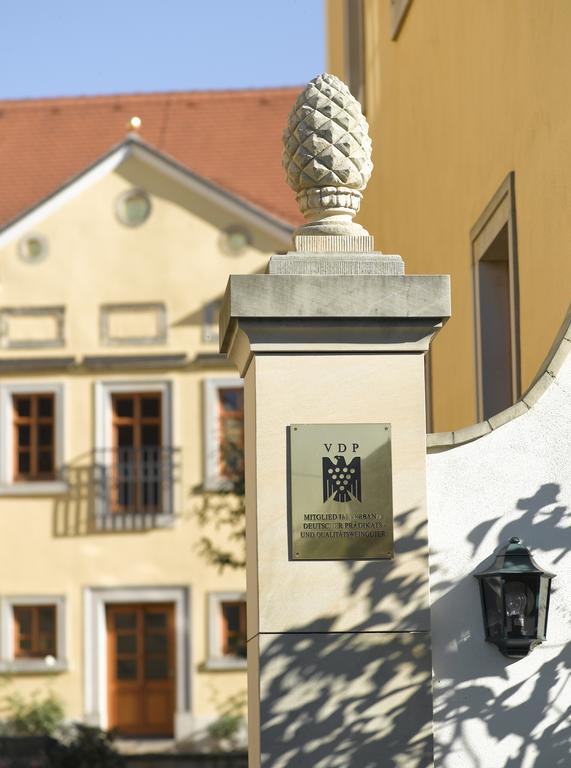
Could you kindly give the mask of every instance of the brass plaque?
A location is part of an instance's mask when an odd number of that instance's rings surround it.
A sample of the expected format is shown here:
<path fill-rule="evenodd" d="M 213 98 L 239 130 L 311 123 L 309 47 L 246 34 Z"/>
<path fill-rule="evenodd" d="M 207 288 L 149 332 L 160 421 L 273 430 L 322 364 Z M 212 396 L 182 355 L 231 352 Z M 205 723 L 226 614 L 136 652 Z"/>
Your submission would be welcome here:
<path fill-rule="evenodd" d="M 393 521 L 391 453 L 391 429 L 389 424 L 300 424 L 289 426 L 288 482 L 289 487 L 290 558 L 296 560 L 386 559 L 393 557 Z"/>

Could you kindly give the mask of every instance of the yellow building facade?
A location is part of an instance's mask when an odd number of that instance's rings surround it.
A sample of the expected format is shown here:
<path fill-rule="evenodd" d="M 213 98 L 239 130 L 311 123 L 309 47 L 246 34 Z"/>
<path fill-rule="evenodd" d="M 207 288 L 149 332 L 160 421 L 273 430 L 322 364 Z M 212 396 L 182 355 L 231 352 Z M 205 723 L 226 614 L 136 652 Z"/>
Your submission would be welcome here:
<path fill-rule="evenodd" d="M 27 694 L 49 688 L 63 700 L 67 717 L 106 727 L 118 727 L 124 735 L 199 740 L 228 698 L 245 693 L 245 574 L 240 570 L 218 570 L 199 553 L 202 537 L 225 546 L 229 529 L 201 524 L 199 516 L 207 492 L 219 501 L 229 488 L 232 469 L 225 447 L 230 440 L 240 444 L 242 411 L 241 380 L 218 353 L 218 309 L 229 273 L 261 271 L 271 253 L 287 247 L 291 234 L 286 225 L 187 171 L 138 139 L 131 136 L 100 161 L 0 232 L 0 541 L 0 671 L 8 692 Z"/>
<path fill-rule="evenodd" d="M 544 5 L 530 1 L 454 0 L 327 0 L 328 68 L 360 93 L 371 129 L 375 170 L 358 220 L 376 237 L 376 247 L 388 253 L 400 253 L 411 273 L 449 273 L 452 278 L 453 315 L 434 345 L 429 363 L 431 419 L 428 426 L 434 431 L 449 431 L 483 420 L 513 404 L 531 385 L 563 324 L 569 307 L 571 219 L 568 215 L 571 108 L 565 96 L 571 57 L 568 40 L 571 23 L 571 6 L 563 0 Z"/>

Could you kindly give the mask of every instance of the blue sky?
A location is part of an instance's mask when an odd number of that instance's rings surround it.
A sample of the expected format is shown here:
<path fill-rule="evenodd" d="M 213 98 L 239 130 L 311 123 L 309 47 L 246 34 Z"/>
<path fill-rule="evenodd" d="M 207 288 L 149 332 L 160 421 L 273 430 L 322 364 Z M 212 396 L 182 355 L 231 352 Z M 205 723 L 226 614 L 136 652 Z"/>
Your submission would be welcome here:
<path fill-rule="evenodd" d="M 256 87 L 302 84 L 325 69 L 323 0 L 171 0 L 1 0 L 2 44 L 0 48 L 0 99 L 128 92 Z"/>

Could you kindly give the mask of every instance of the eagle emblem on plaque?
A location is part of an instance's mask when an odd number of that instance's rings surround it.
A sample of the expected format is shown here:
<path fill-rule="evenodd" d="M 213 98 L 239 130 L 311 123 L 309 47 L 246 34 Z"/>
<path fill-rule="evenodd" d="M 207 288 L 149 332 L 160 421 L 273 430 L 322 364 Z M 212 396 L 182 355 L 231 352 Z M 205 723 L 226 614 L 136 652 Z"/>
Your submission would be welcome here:
<path fill-rule="evenodd" d="M 323 457 L 322 462 L 323 486 L 323 503 L 332 498 L 336 502 L 348 502 L 353 498 L 361 502 L 361 457 L 354 457 L 348 465 L 343 455 L 337 455 L 334 462 L 328 457 Z"/>

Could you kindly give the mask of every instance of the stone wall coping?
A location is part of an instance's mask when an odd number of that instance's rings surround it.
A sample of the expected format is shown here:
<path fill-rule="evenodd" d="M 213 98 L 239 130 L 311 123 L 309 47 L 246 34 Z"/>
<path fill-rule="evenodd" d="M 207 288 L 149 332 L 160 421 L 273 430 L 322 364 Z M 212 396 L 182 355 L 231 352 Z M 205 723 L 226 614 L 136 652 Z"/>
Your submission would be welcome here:
<path fill-rule="evenodd" d="M 230 276 L 220 317 L 221 351 L 227 351 L 231 326 L 237 321 L 248 319 L 276 319 L 283 320 L 304 318 L 317 320 L 334 319 L 373 320 L 422 319 L 435 318 L 441 320 L 450 317 L 450 277 L 445 275 L 286 275 L 253 274 Z"/>
<path fill-rule="evenodd" d="M 533 407 L 557 378 L 560 371 L 571 352 L 571 310 L 567 316 L 547 357 L 541 367 L 538 375 L 524 395 L 515 404 L 483 421 L 451 432 L 427 433 L 427 453 L 431 454 L 441 452 L 476 440 L 503 426 L 509 422 L 525 413 Z"/>

